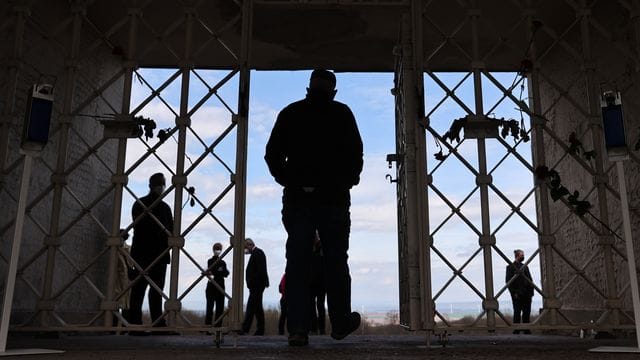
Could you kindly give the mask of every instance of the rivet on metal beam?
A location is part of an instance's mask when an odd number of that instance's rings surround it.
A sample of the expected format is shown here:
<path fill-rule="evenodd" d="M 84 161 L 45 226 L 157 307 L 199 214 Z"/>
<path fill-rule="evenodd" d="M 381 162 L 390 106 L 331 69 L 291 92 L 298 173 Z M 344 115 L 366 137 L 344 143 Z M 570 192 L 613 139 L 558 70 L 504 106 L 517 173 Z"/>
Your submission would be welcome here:
<path fill-rule="evenodd" d="M 235 184 L 235 178 L 236 178 L 235 174 L 230 174 L 230 183 Z"/>
<path fill-rule="evenodd" d="M 495 236 L 491 235 L 482 235 L 480 236 L 479 237 L 479 245 L 482 246 L 492 246 L 496 244 L 496 240 Z"/>
<path fill-rule="evenodd" d="M 593 181 L 594 185 L 605 185 L 608 183 L 609 179 L 608 175 L 604 174 L 600 174 L 602 175 L 594 175 L 593 177 Z"/>
<path fill-rule="evenodd" d="M 55 310 L 55 301 L 51 300 L 39 300 L 36 305 L 37 309 L 43 311 L 51 311 Z"/>
<path fill-rule="evenodd" d="M 170 299 L 166 301 L 165 302 L 164 307 L 166 311 L 180 311 L 182 307 L 181 305 L 181 301 L 177 300 Z"/>
<path fill-rule="evenodd" d="M 63 173 L 55 173 L 51 175 L 50 180 L 52 184 L 57 185 L 66 185 L 67 183 L 66 175 Z"/>
<path fill-rule="evenodd" d="M 560 309 L 562 305 L 562 303 L 560 299 L 556 298 L 547 298 L 543 300 L 543 304 L 544 308 L 553 309 Z"/>
<path fill-rule="evenodd" d="M 194 69 L 195 65 L 193 61 L 190 59 L 183 59 L 178 62 L 178 67 L 182 70 L 189 70 Z"/>
<path fill-rule="evenodd" d="M 58 119 L 58 123 L 62 125 L 71 125 L 73 122 L 73 117 L 69 115 L 61 115 Z"/>
<path fill-rule="evenodd" d="M 61 242 L 60 237 L 46 236 L 45 237 L 43 243 L 47 246 L 60 246 L 61 244 Z"/>
<path fill-rule="evenodd" d="M 175 122 L 176 126 L 185 126 L 187 127 L 191 126 L 191 117 L 187 115 L 183 116 L 177 116 Z"/>
<path fill-rule="evenodd" d="M 429 174 L 428 173 L 425 177 L 425 182 L 427 186 L 432 185 L 433 181 L 433 176 Z"/>
<path fill-rule="evenodd" d="M 172 184 L 176 187 L 183 187 L 187 185 L 187 176 L 183 175 L 174 175 L 172 178 Z"/>
<path fill-rule="evenodd" d="M 184 247 L 185 241 L 184 237 L 180 236 L 171 236 L 169 237 L 168 238 L 168 246 L 171 247 L 183 248 Z"/>
<path fill-rule="evenodd" d="M 553 235 L 539 235 L 539 241 L 541 245 L 554 245 L 556 241 L 555 236 Z"/>
<path fill-rule="evenodd" d="M 433 244 L 434 241 L 433 236 L 428 235 L 426 238 L 426 244 L 428 248 L 429 246 L 429 248 L 434 245 Z"/>
<path fill-rule="evenodd" d="M 476 185 L 488 185 L 492 184 L 492 176 L 489 174 L 480 174 L 476 176 Z"/>
<path fill-rule="evenodd" d="M 474 70 L 481 70 L 485 69 L 486 66 L 484 62 L 482 61 L 472 61 L 471 64 L 471 69 Z"/>
<path fill-rule="evenodd" d="M 125 174 L 114 174 L 116 175 L 112 175 L 111 180 L 112 183 L 117 185 L 120 184 L 126 185 L 128 182 L 128 176 Z"/>
<path fill-rule="evenodd" d="M 127 60 L 129 61 L 124 61 L 122 64 L 124 70 L 127 71 L 132 71 L 138 68 L 138 64 L 135 61 L 131 60 Z"/>
<path fill-rule="evenodd" d="M 538 127 L 538 126 L 542 127 L 546 125 L 547 120 L 537 115 L 533 115 L 531 118 L 531 123 L 533 127 Z"/>
<path fill-rule="evenodd" d="M 495 299 L 486 299 L 482 301 L 482 306 L 484 310 L 497 310 L 499 309 L 499 305 L 497 300 Z"/>
<path fill-rule="evenodd" d="M 100 304 L 100 310 L 107 311 L 114 311 L 118 310 L 119 302 L 117 301 L 102 301 Z"/>
<path fill-rule="evenodd" d="M 622 303 L 621 299 L 617 298 L 613 298 L 611 299 L 607 299 L 605 302 L 605 306 L 610 309 L 621 309 L 622 307 Z"/>
<path fill-rule="evenodd" d="M 113 246 L 120 247 L 124 243 L 124 239 L 120 236 L 111 236 L 107 238 L 106 245 L 109 246 Z"/>

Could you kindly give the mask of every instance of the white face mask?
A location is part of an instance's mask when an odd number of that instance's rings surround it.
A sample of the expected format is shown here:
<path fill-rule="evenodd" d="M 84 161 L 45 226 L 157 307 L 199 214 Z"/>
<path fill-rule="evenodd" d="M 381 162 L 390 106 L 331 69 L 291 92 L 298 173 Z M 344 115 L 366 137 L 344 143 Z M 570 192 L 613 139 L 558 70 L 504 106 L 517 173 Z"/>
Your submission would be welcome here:
<path fill-rule="evenodd" d="M 220 250 L 214 250 L 214 254 L 215 256 L 219 256 L 220 255 L 222 251 Z"/>

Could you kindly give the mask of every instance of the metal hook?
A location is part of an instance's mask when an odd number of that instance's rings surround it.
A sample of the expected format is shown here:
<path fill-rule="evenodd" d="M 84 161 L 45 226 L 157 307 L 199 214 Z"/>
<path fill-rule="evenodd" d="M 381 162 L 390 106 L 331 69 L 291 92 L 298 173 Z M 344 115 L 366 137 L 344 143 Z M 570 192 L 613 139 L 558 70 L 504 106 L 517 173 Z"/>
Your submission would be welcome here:
<path fill-rule="evenodd" d="M 389 179 L 390 184 L 391 183 L 397 182 L 397 179 L 393 179 L 391 175 L 390 174 L 386 174 L 385 177 L 388 181 Z"/>

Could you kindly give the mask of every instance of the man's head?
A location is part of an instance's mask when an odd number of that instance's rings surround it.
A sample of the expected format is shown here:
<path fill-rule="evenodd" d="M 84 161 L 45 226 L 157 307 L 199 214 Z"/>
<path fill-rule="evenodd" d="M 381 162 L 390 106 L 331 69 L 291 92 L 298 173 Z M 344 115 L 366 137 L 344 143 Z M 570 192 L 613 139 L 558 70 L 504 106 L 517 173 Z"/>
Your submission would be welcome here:
<path fill-rule="evenodd" d="M 307 89 L 310 94 L 327 96 L 332 99 L 338 91 L 335 90 L 336 84 L 336 78 L 334 73 L 330 71 L 322 69 L 317 69 L 312 72 L 310 79 L 309 86 Z"/>
<path fill-rule="evenodd" d="M 159 195 L 163 193 L 165 189 L 166 183 L 165 176 L 161 173 L 154 173 L 149 179 L 149 184 L 150 192 Z"/>
<path fill-rule="evenodd" d="M 514 249 L 514 254 L 515 260 L 519 262 L 523 262 L 524 260 L 524 251 L 520 249 L 516 249 L 515 251 Z"/>
<path fill-rule="evenodd" d="M 255 245 L 254 241 L 250 238 L 246 238 L 244 243 L 245 249 L 245 253 L 251 253 L 255 247 Z"/>
<path fill-rule="evenodd" d="M 221 254 L 222 250 L 222 244 L 218 242 L 213 245 L 212 249 L 215 256 L 219 256 Z"/>

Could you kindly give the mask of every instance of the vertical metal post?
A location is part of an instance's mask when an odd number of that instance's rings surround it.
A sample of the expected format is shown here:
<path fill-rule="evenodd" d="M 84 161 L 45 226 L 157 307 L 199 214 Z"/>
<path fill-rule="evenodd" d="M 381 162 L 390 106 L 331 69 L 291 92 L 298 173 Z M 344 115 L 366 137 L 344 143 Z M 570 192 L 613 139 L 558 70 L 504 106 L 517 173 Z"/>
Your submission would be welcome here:
<path fill-rule="evenodd" d="M 424 2 L 420 0 L 412 0 L 412 31 L 411 36 L 412 48 L 411 57 L 412 63 L 408 70 L 412 73 L 406 74 L 405 79 L 411 78 L 406 94 L 410 93 L 414 97 L 412 106 L 404 106 L 413 113 L 405 123 L 409 127 L 413 127 L 416 151 L 415 156 L 416 196 L 417 204 L 415 213 L 417 230 L 418 261 L 420 272 L 419 282 L 420 286 L 421 328 L 427 330 L 427 337 L 431 336 L 429 332 L 434 330 L 435 322 L 434 317 L 435 311 L 432 297 L 431 276 L 430 248 L 432 241 L 429 227 L 428 184 L 426 158 L 427 152 L 425 128 L 420 125 L 425 116 L 424 95 L 424 68 L 423 49 L 424 45 L 423 36 L 423 14 Z"/>
<path fill-rule="evenodd" d="M 635 255 L 633 247 L 633 240 L 628 202 L 628 196 L 626 186 L 626 181 L 623 161 L 617 160 L 616 164 L 620 195 L 625 241 L 630 284 L 632 296 L 637 344 L 636 343 L 636 348 L 640 347 L 640 298 L 636 268 Z"/>
<path fill-rule="evenodd" d="M 173 233 L 169 243 L 171 250 L 170 279 L 169 298 L 165 305 L 166 310 L 169 311 L 169 325 L 176 326 L 177 312 L 181 310 L 181 305 L 178 299 L 179 269 L 180 252 L 184 244 L 184 239 L 181 235 L 182 208 L 184 189 L 187 184 L 187 178 L 184 174 L 187 133 L 187 127 L 190 126 L 190 121 L 188 105 L 190 78 L 190 71 L 193 66 L 190 61 L 193 20 L 195 9 L 191 7 L 185 7 L 184 9 L 186 20 L 185 24 L 186 26 L 183 57 L 181 63 L 181 87 L 179 115 L 176 119 L 176 125 L 178 129 L 178 144 L 177 151 L 176 172 L 172 182 L 175 187 L 174 194 L 174 218 Z"/>
<path fill-rule="evenodd" d="M 491 237 L 490 222 L 490 214 L 488 194 L 488 186 L 491 182 L 491 177 L 487 172 L 487 162 L 485 138 L 481 137 L 477 139 L 478 159 L 478 175 L 475 183 L 479 186 L 480 196 L 481 215 L 482 227 L 482 234 L 479 240 L 479 245 L 483 248 L 484 267 L 485 299 L 483 303 L 483 308 L 486 312 L 487 316 L 487 326 L 489 331 L 495 330 L 495 311 L 499 308 L 494 292 L 492 257 L 492 247 L 495 243 L 495 238 Z M 479 52 L 479 37 L 478 20 L 481 15 L 481 13 L 476 0 L 473 0 L 468 11 L 471 20 L 472 40 L 472 49 L 473 61 L 471 65 L 473 73 L 475 106 L 475 116 L 482 121 L 486 121 L 484 117 L 482 87 L 482 71 L 484 67 Z"/>
<path fill-rule="evenodd" d="M 403 176 L 406 186 L 406 246 L 409 294 L 409 328 L 415 330 L 422 329 L 430 315 L 425 313 L 425 303 L 431 303 L 431 296 L 425 299 L 425 292 L 431 289 L 425 289 L 422 279 L 429 276 L 429 270 L 421 255 L 428 251 L 425 247 L 423 241 L 426 237 L 422 227 L 424 220 L 423 215 L 425 211 L 423 204 L 425 184 L 424 175 L 426 168 L 424 161 L 425 152 L 424 137 L 424 131 L 420 131 L 419 125 L 420 115 L 420 107 L 423 102 L 419 90 L 422 86 L 422 73 L 417 74 L 417 63 L 415 58 L 416 44 L 415 14 L 417 10 L 413 7 L 411 16 L 404 16 L 402 27 L 402 84 L 403 118 L 405 145 L 402 163 Z"/>
<path fill-rule="evenodd" d="M 555 267 L 552 246 L 555 242 L 551 225 L 549 197 L 545 182 L 536 180 L 537 220 L 539 230 L 538 237 L 538 242 L 541 249 L 541 270 L 542 288 L 544 296 L 543 308 L 549 310 L 550 324 L 557 325 L 557 312 L 561 305 L 556 296 L 555 279 Z M 535 41 L 530 48 L 530 54 L 533 65 L 528 77 L 529 105 L 535 115 L 531 117 L 532 131 L 532 160 L 534 168 L 546 165 L 544 132 L 545 120 L 539 117 L 542 112 L 540 93 L 540 80 L 539 76 L 540 66 L 536 57 Z M 533 27 L 533 22 L 536 12 L 533 8 L 531 0 L 528 0 L 526 12 L 527 24 Z M 530 26 L 528 36 L 534 36 L 533 30 Z"/>
<path fill-rule="evenodd" d="M 250 62 L 252 34 L 253 0 L 242 0 L 242 17 L 241 50 L 239 62 L 239 82 L 237 128 L 236 165 L 234 180 L 235 189 L 234 218 L 234 235 L 231 240 L 233 248 L 233 270 L 232 293 L 230 312 L 230 328 L 235 331 L 240 330 L 243 317 L 244 264 L 244 248 L 246 205 L 246 179 L 248 136 L 249 97 L 250 87 Z"/>
<path fill-rule="evenodd" d="M 111 312 L 117 310 L 117 302 L 114 301 L 115 294 L 114 293 L 116 277 L 118 276 L 118 250 L 121 245 L 122 239 L 120 232 L 120 226 L 122 214 L 122 208 L 123 190 L 128 181 L 128 177 L 125 173 L 126 160 L 127 138 L 120 138 L 118 141 L 116 167 L 115 172 L 111 180 L 114 185 L 114 192 L 113 215 L 111 227 L 111 234 L 108 242 L 109 250 L 109 257 L 106 302 L 102 304 L 102 308 L 105 312 L 105 326 L 111 326 L 113 318 Z M 133 71 L 137 66 L 135 62 L 137 43 L 138 19 L 141 14 L 141 10 L 134 6 L 127 8 L 129 20 L 129 35 L 127 53 L 127 61 L 122 65 L 125 66 L 123 88 L 123 94 L 121 106 L 121 111 L 118 116 L 122 119 L 129 119 L 133 78 Z"/>
<path fill-rule="evenodd" d="M 9 260 L 9 266 L 4 293 L 0 327 L 0 354 L 6 352 L 7 338 L 10 322 L 12 305 L 19 257 L 23 228 L 27 198 L 31 175 L 33 157 L 38 154 L 34 154 L 26 153 L 24 159 L 19 198 L 16 215 L 11 253 Z"/>
<path fill-rule="evenodd" d="M 24 5 L 15 5 L 12 10 L 15 18 L 14 32 L 15 30 L 14 41 L 13 54 L 7 69 L 7 80 L 3 87 L 6 91 L 4 100 L 5 106 L 0 116 L 0 188 L 6 186 L 4 177 L 6 176 L 5 171 L 7 157 L 9 149 L 9 139 L 10 129 L 16 122 L 16 115 L 15 102 L 19 71 L 22 67 L 23 55 L 23 45 L 26 17 L 30 16 L 30 11 L 28 6 Z"/>
<path fill-rule="evenodd" d="M 603 144 L 601 124 L 599 85 L 595 77 L 596 67 L 592 57 L 592 52 L 590 30 L 590 21 L 591 11 L 587 4 L 586 0 L 581 0 L 579 13 L 581 29 L 583 56 L 583 67 L 585 74 L 586 99 L 588 104 L 589 116 L 588 122 L 591 129 L 593 147 L 596 151 L 595 162 L 595 171 L 594 182 L 597 189 L 599 216 L 602 224 L 599 236 L 599 241 L 604 257 L 607 292 L 607 298 L 606 305 L 608 309 L 608 313 L 613 315 L 613 323 L 617 326 L 620 322 L 620 302 L 617 296 L 614 263 L 612 256 L 613 237 L 607 233 L 610 226 L 608 210 L 608 202 L 607 189 L 608 177 L 604 169 L 605 150 Z"/>
<path fill-rule="evenodd" d="M 75 1 L 70 4 L 73 15 L 71 48 L 65 65 L 66 69 L 64 89 L 62 117 L 58 121 L 60 125 L 56 170 L 50 179 L 54 184 L 51 218 L 48 236 L 44 239 L 47 247 L 47 257 L 42 296 L 38 304 L 38 309 L 41 313 L 41 321 L 43 326 L 47 325 L 49 312 L 54 310 L 55 306 L 54 301 L 51 297 L 55 270 L 55 261 L 57 249 L 60 244 L 59 228 L 63 204 L 63 192 L 67 182 L 65 172 L 67 153 L 69 142 L 69 130 L 73 122 L 72 112 L 73 98 L 77 73 L 77 59 L 80 45 L 83 17 L 86 10 L 82 1 Z"/>

